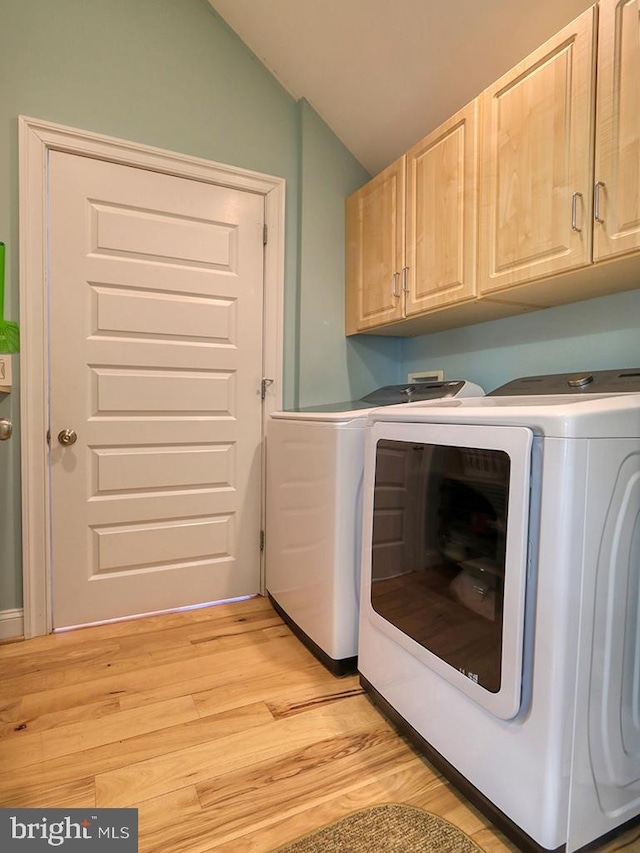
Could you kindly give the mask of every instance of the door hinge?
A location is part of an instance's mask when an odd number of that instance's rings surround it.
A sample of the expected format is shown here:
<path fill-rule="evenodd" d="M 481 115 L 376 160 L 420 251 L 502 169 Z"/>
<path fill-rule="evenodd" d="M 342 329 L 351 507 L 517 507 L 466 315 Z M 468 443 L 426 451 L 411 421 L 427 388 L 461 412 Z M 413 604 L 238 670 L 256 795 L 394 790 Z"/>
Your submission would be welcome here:
<path fill-rule="evenodd" d="M 46 441 L 48 446 L 52 445 L 51 444 L 51 433 L 50 429 L 48 429 L 46 435 Z"/>
<path fill-rule="evenodd" d="M 266 223 L 263 226 L 263 245 L 267 245 L 268 239 L 268 227 Z"/>
<path fill-rule="evenodd" d="M 265 531 L 261 529 L 260 534 L 260 550 L 262 553 L 265 549 Z"/>
<path fill-rule="evenodd" d="M 268 378 L 262 378 L 261 383 L 261 400 L 264 401 L 266 397 L 267 392 L 267 388 L 273 384 L 275 380 Z"/>

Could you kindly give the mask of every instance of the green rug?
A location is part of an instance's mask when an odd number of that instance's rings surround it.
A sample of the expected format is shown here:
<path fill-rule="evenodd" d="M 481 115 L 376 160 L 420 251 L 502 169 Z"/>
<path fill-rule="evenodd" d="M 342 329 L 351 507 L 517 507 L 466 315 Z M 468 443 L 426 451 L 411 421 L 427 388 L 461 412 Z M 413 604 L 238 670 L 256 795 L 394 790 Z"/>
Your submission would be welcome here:
<path fill-rule="evenodd" d="M 401 804 L 388 804 L 363 809 L 336 821 L 278 849 L 273 853 L 477 853 L 482 850 L 463 832 L 446 820 L 415 807 Z"/>

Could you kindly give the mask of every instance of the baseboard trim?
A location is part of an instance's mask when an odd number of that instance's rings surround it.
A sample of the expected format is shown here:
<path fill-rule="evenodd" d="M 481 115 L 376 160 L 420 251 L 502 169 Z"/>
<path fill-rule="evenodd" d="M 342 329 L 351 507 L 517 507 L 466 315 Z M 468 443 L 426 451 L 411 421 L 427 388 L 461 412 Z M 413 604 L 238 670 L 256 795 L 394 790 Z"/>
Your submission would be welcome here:
<path fill-rule="evenodd" d="M 9 609 L 0 612 L 0 642 L 19 639 L 23 638 L 24 632 L 24 628 L 23 609 Z"/>

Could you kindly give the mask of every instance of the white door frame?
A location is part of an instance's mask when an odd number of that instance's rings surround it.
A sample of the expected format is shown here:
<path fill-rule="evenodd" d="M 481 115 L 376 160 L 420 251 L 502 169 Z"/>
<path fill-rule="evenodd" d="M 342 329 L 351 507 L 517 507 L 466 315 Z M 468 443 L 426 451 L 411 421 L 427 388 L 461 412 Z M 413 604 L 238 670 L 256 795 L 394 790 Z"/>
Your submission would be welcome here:
<path fill-rule="evenodd" d="M 48 156 L 51 149 L 264 195 L 265 217 L 269 238 L 265 249 L 263 343 L 263 375 L 276 380 L 268 387 L 263 410 L 263 443 L 266 415 L 282 406 L 284 255 L 284 219 L 285 183 L 283 179 L 31 118 L 19 116 L 20 323 L 22 328 L 20 361 L 23 585 L 24 637 L 32 637 L 49 633 L 52 625 L 50 584 L 51 574 L 51 534 L 50 530 L 48 450 L 46 439 L 49 417 L 47 290 L 48 192 Z M 262 509 L 264 515 L 264 475 Z"/>

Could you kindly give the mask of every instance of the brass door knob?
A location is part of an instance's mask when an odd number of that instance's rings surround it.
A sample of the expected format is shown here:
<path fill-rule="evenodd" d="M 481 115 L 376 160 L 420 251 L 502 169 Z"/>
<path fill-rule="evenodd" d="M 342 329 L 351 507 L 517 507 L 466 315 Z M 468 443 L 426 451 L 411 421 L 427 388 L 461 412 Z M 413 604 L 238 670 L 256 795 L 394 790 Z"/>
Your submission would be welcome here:
<path fill-rule="evenodd" d="M 75 430 L 71 429 L 65 429 L 60 431 L 58 435 L 58 439 L 59 443 L 65 446 L 69 446 L 74 444 L 77 440 L 77 434 Z"/>

